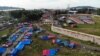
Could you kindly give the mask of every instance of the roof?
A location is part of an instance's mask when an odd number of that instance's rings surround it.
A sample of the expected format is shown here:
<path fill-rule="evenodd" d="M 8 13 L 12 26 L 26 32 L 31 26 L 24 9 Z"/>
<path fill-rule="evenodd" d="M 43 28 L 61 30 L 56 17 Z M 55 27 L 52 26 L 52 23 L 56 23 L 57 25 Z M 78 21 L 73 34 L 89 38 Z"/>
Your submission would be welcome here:
<path fill-rule="evenodd" d="M 79 6 L 70 8 L 71 9 L 77 8 L 78 9 L 88 8 L 93 9 L 97 9 L 95 7 L 89 6 Z"/>

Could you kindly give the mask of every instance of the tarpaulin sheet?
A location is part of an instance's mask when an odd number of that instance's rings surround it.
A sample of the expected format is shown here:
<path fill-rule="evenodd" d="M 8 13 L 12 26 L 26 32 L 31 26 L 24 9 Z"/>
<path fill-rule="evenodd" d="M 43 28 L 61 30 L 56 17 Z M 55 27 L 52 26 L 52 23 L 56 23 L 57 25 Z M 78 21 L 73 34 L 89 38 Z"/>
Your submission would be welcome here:
<path fill-rule="evenodd" d="M 0 47 L 0 52 L 1 54 L 5 52 L 6 50 L 6 48 Z"/>
<path fill-rule="evenodd" d="M 25 46 L 23 42 L 19 42 L 19 43 L 15 48 L 15 49 L 20 50 L 22 50 L 24 47 Z"/>

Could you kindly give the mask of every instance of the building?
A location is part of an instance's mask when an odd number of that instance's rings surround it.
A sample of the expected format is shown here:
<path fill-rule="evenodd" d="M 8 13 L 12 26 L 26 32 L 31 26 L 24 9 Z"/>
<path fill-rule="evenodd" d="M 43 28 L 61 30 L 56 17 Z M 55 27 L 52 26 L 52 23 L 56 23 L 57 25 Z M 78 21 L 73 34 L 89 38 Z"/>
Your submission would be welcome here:
<path fill-rule="evenodd" d="M 73 11 L 77 11 L 77 13 L 82 13 L 89 14 L 93 14 L 95 12 L 96 8 L 95 7 L 87 6 L 79 6 L 75 7 L 72 7 L 68 10 L 72 12 Z"/>

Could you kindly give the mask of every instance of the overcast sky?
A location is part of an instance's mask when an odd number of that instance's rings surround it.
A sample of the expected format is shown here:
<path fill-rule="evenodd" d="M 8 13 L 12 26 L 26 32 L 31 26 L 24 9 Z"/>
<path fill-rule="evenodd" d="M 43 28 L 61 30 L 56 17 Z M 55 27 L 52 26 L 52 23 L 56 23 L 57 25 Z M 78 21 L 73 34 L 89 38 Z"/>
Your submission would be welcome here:
<path fill-rule="evenodd" d="M 50 8 L 48 9 L 53 8 L 53 9 L 56 8 L 61 8 L 59 9 L 63 8 L 67 8 L 67 7 L 69 3 L 70 7 L 79 6 L 89 6 L 100 7 L 100 0 L 0 0 L 0 6 L 7 6 L 20 7 L 28 9 L 32 9 L 45 8 Z"/>

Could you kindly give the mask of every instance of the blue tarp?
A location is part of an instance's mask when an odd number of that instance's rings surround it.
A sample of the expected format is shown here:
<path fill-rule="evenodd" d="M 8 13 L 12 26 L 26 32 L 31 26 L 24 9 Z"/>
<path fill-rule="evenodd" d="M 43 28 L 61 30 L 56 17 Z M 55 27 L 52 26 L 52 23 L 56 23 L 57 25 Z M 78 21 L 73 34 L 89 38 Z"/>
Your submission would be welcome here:
<path fill-rule="evenodd" d="M 25 32 L 26 28 L 24 27 L 20 29 L 20 32 Z"/>
<path fill-rule="evenodd" d="M 6 50 L 6 48 L 0 47 L 0 54 L 4 53 Z"/>
<path fill-rule="evenodd" d="M 61 44 L 62 40 L 60 39 L 56 39 L 56 44 Z"/>
<path fill-rule="evenodd" d="M 14 36 L 10 37 L 9 41 L 12 42 L 13 42 L 19 37 L 16 35 L 12 35 Z"/>
<path fill-rule="evenodd" d="M 18 50 L 23 50 L 24 46 L 25 46 L 23 42 L 19 42 L 19 44 L 14 48 Z"/>
<path fill-rule="evenodd" d="M 33 32 L 33 29 L 29 29 L 28 32 Z"/>
<path fill-rule="evenodd" d="M 31 39 L 25 39 L 22 41 L 24 45 L 31 44 Z"/>
<path fill-rule="evenodd" d="M 17 49 L 13 49 L 11 52 L 11 55 L 9 56 L 17 56 L 18 52 L 18 50 Z"/>
<path fill-rule="evenodd" d="M 69 48 L 75 48 L 76 45 L 74 43 L 70 43 L 69 46 Z"/>
<path fill-rule="evenodd" d="M 20 50 L 24 50 L 22 49 L 26 46 L 25 45 L 31 44 L 31 40 L 30 39 L 26 39 L 20 42 L 19 43 L 15 48 L 15 49 Z"/>
<path fill-rule="evenodd" d="M 49 52 L 50 55 L 48 56 L 55 56 L 57 52 L 57 50 L 55 49 L 51 49 L 49 50 L 50 54 Z"/>
<path fill-rule="evenodd" d="M 30 37 L 28 36 L 24 36 L 25 39 L 30 39 Z"/>
<path fill-rule="evenodd" d="M 48 36 L 41 36 L 40 38 L 43 40 L 49 40 Z"/>
<path fill-rule="evenodd" d="M 69 42 L 67 41 L 62 41 L 61 43 L 66 47 L 70 46 L 69 45 Z"/>

